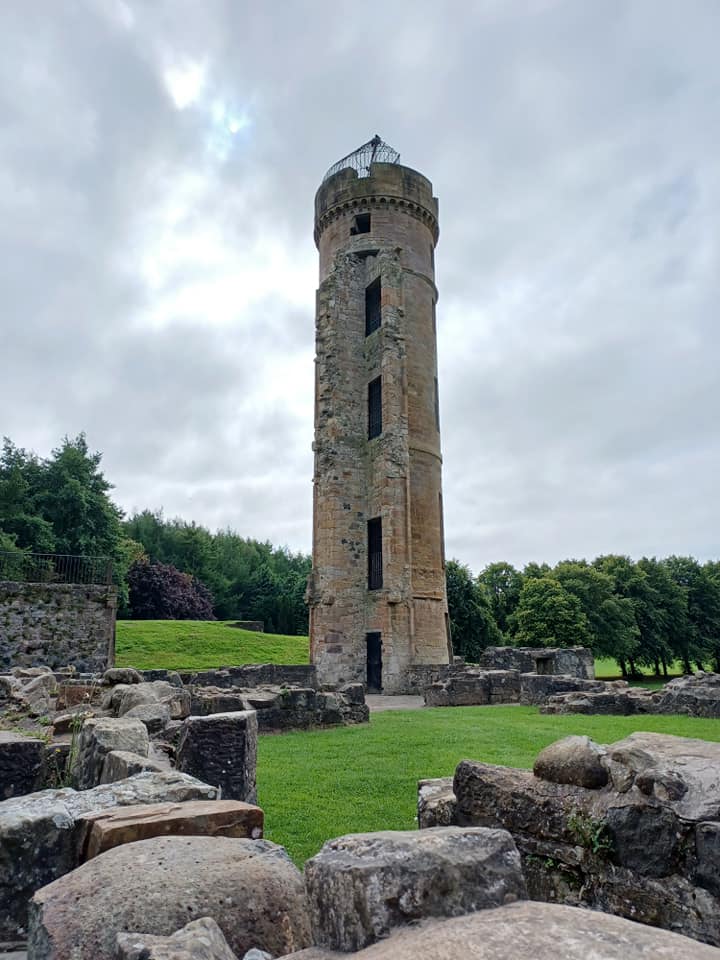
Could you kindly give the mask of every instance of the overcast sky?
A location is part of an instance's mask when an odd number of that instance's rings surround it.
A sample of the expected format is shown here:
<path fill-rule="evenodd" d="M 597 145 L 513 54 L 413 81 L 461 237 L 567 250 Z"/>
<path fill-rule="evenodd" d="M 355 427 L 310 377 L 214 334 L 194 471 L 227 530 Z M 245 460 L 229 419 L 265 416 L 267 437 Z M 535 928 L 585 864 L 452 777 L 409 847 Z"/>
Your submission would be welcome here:
<path fill-rule="evenodd" d="M 447 551 L 477 571 L 490 561 L 554 561 L 609 552 L 720 557 L 720 391 L 720 3 L 716 0 L 311 0 L 268 3 L 214 0 L 1 0 L 0 16 L 0 433 L 44 456 L 65 436 L 85 430 L 125 511 L 146 508 L 310 551 L 314 326 L 317 256 L 312 237 L 313 195 L 327 167 L 377 132 L 401 152 L 401 161 L 431 177 L 440 205 L 438 325 Z"/>

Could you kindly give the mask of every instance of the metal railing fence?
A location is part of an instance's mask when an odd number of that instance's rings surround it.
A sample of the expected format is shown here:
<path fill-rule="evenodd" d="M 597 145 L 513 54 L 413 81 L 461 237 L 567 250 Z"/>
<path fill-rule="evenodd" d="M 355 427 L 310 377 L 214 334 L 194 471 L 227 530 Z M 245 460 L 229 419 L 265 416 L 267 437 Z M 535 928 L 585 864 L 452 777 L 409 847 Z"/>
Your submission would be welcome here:
<path fill-rule="evenodd" d="M 41 553 L 32 553 L 21 551 L 0 551 L 0 580 L 34 583 L 53 583 L 110 585 L 112 581 L 112 561 L 106 557 L 99 557 Z"/>

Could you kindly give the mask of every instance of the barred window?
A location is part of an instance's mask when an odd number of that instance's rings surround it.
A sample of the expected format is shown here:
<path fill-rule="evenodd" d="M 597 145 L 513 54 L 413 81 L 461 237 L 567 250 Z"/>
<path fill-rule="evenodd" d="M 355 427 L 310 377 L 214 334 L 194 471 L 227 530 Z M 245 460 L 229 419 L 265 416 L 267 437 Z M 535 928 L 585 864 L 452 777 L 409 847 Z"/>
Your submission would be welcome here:
<path fill-rule="evenodd" d="M 365 330 L 366 336 L 373 332 L 381 326 L 381 281 L 379 277 L 367 287 L 365 293 Z"/>
<path fill-rule="evenodd" d="M 379 376 L 368 384 L 368 439 L 372 439 L 379 436 L 382 432 L 382 378 Z"/>
<path fill-rule="evenodd" d="M 368 567 L 368 590 L 381 589 L 383 585 L 382 533 L 382 518 L 372 518 L 367 523 Z"/>

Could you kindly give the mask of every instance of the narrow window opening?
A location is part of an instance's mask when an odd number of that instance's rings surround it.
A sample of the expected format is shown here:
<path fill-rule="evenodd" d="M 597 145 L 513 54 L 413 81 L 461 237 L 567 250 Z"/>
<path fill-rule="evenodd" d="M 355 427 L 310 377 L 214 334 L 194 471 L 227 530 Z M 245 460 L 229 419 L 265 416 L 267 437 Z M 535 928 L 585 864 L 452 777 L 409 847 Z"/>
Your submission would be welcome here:
<path fill-rule="evenodd" d="M 382 589 L 383 584 L 382 541 L 382 519 L 378 517 L 367 521 L 368 562 L 368 590 Z"/>
<path fill-rule="evenodd" d="M 365 289 L 365 330 L 366 336 L 373 332 L 381 326 L 381 283 L 380 276 Z"/>
<path fill-rule="evenodd" d="M 368 632 L 366 635 L 367 651 L 367 688 L 368 692 L 380 693 L 382 689 L 382 640 L 380 632 Z"/>
<path fill-rule="evenodd" d="M 372 439 L 379 436 L 382 432 L 382 377 L 377 377 L 368 384 L 368 439 Z"/>
<path fill-rule="evenodd" d="M 371 228 L 371 217 L 370 213 L 363 213 L 355 216 L 350 231 L 350 235 L 352 236 L 369 233 Z"/>
<path fill-rule="evenodd" d="M 431 244 L 430 249 L 430 260 L 432 269 L 434 270 L 435 266 L 434 247 L 435 246 Z"/>
<path fill-rule="evenodd" d="M 434 379 L 434 400 L 435 414 L 436 428 L 439 432 L 440 428 L 439 403 L 438 379 L 436 376 Z"/>
<path fill-rule="evenodd" d="M 539 657 L 535 659 L 536 673 L 540 675 L 552 675 L 553 671 L 552 666 L 552 657 Z"/>

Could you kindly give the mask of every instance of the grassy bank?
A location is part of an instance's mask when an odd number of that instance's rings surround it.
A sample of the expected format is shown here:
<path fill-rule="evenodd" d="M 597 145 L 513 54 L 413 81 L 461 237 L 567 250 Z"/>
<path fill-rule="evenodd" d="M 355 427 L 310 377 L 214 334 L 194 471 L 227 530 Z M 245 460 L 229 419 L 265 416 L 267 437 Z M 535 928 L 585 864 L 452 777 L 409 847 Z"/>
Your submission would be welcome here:
<path fill-rule="evenodd" d="M 215 667 L 259 663 L 303 664 L 309 661 L 308 638 L 268 634 L 243 630 L 230 626 L 234 621 L 118 621 L 116 635 L 116 665 L 121 666 L 133 666 L 139 669 L 211 669 Z"/>
<path fill-rule="evenodd" d="M 122 620 L 117 622 L 116 657 L 118 666 L 134 666 L 140 669 L 164 668 L 171 669 L 204 669 L 248 663 L 307 663 L 309 659 L 308 638 L 251 632 L 231 627 L 232 621 L 172 621 L 160 620 L 134 621 Z M 619 678 L 619 667 L 613 659 L 597 659 L 596 664 L 596 675 L 603 679 Z M 651 685 L 659 685 L 663 682 L 648 673 L 644 682 Z"/>
<path fill-rule="evenodd" d="M 720 721 L 670 716 L 619 717 L 593 716 L 545 716 L 529 706 L 438 708 L 414 711 L 391 711 L 373 715 L 370 725 L 304 733 L 260 736 L 258 771 L 259 802 L 266 812 L 266 837 L 285 846 L 298 864 L 319 850 L 326 839 L 347 833 L 389 829 L 413 829 L 415 825 L 417 779 L 452 775 L 458 762 L 465 757 L 508 766 L 530 768 L 539 749 L 568 734 L 585 734 L 602 743 L 613 742 L 639 729 L 720 741 Z"/>

